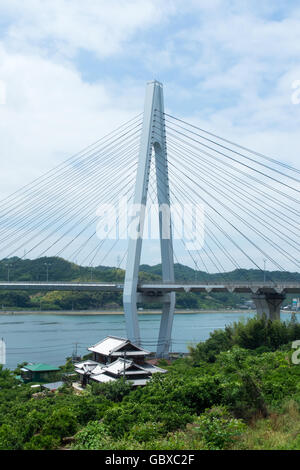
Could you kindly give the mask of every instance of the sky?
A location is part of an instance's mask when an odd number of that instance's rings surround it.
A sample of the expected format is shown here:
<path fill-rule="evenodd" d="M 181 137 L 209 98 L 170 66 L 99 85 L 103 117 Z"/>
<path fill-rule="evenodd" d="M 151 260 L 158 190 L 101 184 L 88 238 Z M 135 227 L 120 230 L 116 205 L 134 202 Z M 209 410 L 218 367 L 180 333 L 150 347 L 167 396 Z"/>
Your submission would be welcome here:
<path fill-rule="evenodd" d="M 258 1 L 212 0 L 208 1 L 194 0 L 87 0 L 83 2 L 79 0 L 0 0 L 0 148 L 1 154 L 0 197 L 3 198 L 142 111 L 146 81 L 157 79 L 163 83 L 167 111 L 199 126 L 295 166 L 299 166 L 300 82 L 300 6 L 297 0 Z"/>

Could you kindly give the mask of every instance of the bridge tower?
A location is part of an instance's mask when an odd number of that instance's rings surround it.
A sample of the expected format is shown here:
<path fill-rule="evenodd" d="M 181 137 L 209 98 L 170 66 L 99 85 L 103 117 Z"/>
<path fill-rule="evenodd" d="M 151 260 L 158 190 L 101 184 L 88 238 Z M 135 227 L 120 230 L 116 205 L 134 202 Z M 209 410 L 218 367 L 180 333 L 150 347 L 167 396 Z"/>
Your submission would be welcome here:
<path fill-rule="evenodd" d="M 150 302 L 150 297 L 137 292 L 139 267 L 141 255 L 143 231 L 144 227 L 149 178 L 151 159 L 153 152 L 155 157 L 156 182 L 159 213 L 159 231 L 163 281 L 174 281 L 174 266 L 169 191 L 167 153 L 164 120 L 164 109 L 163 86 L 157 80 L 147 83 L 144 109 L 143 124 L 140 145 L 134 200 L 134 208 L 138 208 L 134 218 L 140 233 L 135 237 L 129 236 L 127 261 L 123 297 L 123 301 L 127 333 L 128 338 L 139 345 L 140 335 L 137 310 L 137 302 Z M 175 293 L 171 292 L 158 297 L 154 300 L 162 302 L 162 313 L 159 334 L 157 352 L 157 357 L 166 357 L 169 351 L 175 304 Z"/>

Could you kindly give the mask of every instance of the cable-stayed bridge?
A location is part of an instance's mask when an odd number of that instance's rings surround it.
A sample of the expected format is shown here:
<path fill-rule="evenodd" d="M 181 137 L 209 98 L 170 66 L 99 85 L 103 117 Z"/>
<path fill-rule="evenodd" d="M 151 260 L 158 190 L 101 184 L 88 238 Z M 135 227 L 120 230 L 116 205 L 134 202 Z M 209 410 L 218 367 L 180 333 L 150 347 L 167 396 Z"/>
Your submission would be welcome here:
<path fill-rule="evenodd" d="M 157 352 L 159 356 L 167 355 L 170 346 L 176 292 L 234 292 L 251 294 L 260 315 L 264 313 L 271 319 L 278 318 L 285 294 L 300 293 L 300 283 L 296 275 L 300 268 L 299 251 L 299 170 L 288 164 L 225 139 L 165 112 L 162 85 L 155 81 L 147 84 L 144 112 L 0 202 L 0 242 L 2 258 L 9 264 L 15 256 L 26 260 L 46 256 L 62 257 L 89 267 L 103 265 L 114 253 L 118 253 L 118 268 L 125 266 L 125 280 L 121 282 L 54 282 L 14 281 L 0 282 L 0 289 L 31 290 L 74 290 L 122 292 L 128 338 L 139 343 L 140 337 L 136 303 L 153 301 L 162 303 L 162 313 Z M 153 213 L 155 213 L 162 264 L 162 280 L 151 281 L 139 279 L 143 240 L 152 229 Z M 174 261 L 179 264 L 182 256 L 198 271 L 218 274 L 223 281 L 209 282 L 198 279 L 193 282 L 185 282 L 174 278 Z M 247 279 L 247 271 L 243 271 L 243 279 L 228 279 L 228 271 L 243 268 L 261 270 L 260 280 Z M 276 275 L 266 276 L 266 262 Z M 289 271 L 295 272 L 295 279 L 283 277 Z"/>

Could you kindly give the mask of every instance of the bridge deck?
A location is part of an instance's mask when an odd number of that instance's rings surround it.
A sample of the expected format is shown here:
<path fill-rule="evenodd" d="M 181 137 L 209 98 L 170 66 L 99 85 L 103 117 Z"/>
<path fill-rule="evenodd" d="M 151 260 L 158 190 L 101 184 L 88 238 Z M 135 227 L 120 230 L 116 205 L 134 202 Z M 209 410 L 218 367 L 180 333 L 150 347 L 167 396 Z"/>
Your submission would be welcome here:
<path fill-rule="evenodd" d="M 123 284 L 109 283 L 87 282 L 13 282 L 0 282 L 0 290 L 27 290 L 50 291 L 58 291 L 56 290 L 65 291 L 111 291 L 111 292 L 123 290 Z"/>
<path fill-rule="evenodd" d="M 284 293 L 300 293 L 300 282 L 269 282 L 246 282 L 224 283 L 208 283 L 210 284 L 176 282 L 172 283 L 152 282 L 139 284 L 137 290 L 142 293 L 153 296 L 160 295 L 171 292 L 222 292 L 245 293 L 269 292 Z M 100 291 L 123 292 L 123 284 L 107 282 L 108 283 L 91 282 L 12 282 L 0 282 L 0 290 L 27 290 L 50 291 L 60 290 L 61 291 Z"/>

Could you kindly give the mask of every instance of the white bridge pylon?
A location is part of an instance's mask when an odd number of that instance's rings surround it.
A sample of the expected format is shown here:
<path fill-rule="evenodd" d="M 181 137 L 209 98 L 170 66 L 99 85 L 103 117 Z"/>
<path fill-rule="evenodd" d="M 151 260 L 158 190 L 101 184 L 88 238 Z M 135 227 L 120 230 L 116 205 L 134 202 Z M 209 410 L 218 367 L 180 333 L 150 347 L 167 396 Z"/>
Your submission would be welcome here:
<path fill-rule="evenodd" d="M 127 333 L 128 338 L 137 344 L 141 342 L 137 308 L 137 302 L 147 302 L 150 298 L 142 294 L 138 294 L 137 289 L 142 246 L 142 242 L 146 208 L 151 160 L 153 151 L 155 156 L 156 183 L 159 214 L 159 231 L 163 282 L 174 282 L 174 268 L 170 205 L 168 173 L 166 142 L 164 120 L 164 110 L 163 87 L 159 81 L 152 81 L 147 84 L 146 91 L 142 131 L 140 145 L 138 166 L 135 186 L 134 205 L 140 208 L 139 213 L 135 217 L 139 230 L 139 236 L 133 238 L 129 237 L 126 269 L 123 296 L 123 301 Z M 155 299 L 162 302 L 162 313 L 158 340 L 157 357 L 167 356 L 170 348 L 172 327 L 175 305 L 175 292 L 170 292 Z M 168 207 L 168 215 L 168 237 L 164 236 L 166 219 L 162 217 Z"/>

